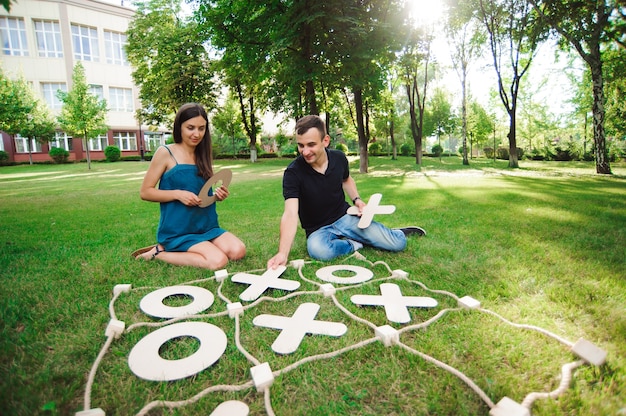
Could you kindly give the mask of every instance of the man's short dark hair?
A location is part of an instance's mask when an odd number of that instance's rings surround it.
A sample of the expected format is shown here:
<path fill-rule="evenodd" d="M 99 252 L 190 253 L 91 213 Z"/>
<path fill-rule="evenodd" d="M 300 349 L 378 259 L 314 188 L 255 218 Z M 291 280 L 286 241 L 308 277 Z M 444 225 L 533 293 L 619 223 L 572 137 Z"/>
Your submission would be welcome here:
<path fill-rule="evenodd" d="M 302 135 L 312 128 L 315 128 L 322 133 L 321 139 L 326 136 L 326 128 L 324 120 L 320 117 L 316 115 L 307 115 L 297 120 L 295 127 L 295 131 L 297 135 Z"/>

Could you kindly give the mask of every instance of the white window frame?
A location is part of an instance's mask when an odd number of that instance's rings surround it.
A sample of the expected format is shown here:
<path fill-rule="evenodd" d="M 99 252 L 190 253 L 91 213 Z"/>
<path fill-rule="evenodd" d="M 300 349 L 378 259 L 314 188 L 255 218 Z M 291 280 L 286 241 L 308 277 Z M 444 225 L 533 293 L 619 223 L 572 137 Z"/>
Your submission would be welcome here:
<path fill-rule="evenodd" d="M 134 132 L 126 132 L 120 131 L 118 132 L 114 132 L 113 135 L 114 141 L 115 143 L 121 151 L 137 151 L 137 140 L 136 136 Z"/>
<path fill-rule="evenodd" d="M 160 134 L 148 133 L 144 133 L 145 152 L 154 152 L 157 148 L 165 143 L 163 135 L 159 133 Z"/>
<path fill-rule="evenodd" d="M 16 56 L 29 56 L 26 32 L 24 20 L 25 19 L 6 16 L 0 16 L 0 39 L 2 42 L 3 55 Z"/>
<path fill-rule="evenodd" d="M 104 151 L 108 145 L 108 136 L 105 134 L 101 135 L 97 136 L 99 137 L 89 139 L 89 150 L 92 151 Z"/>
<path fill-rule="evenodd" d="M 98 36 L 96 28 L 77 24 L 71 24 L 72 41 L 74 52 L 74 59 L 84 61 L 99 61 L 99 55 Z"/>
<path fill-rule="evenodd" d="M 72 151 L 72 138 L 68 136 L 65 132 L 55 132 L 55 138 L 49 142 L 49 148 L 61 148 L 69 152 Z"/>
<path fill-rule="evenodd" d="M 110 111 L 125 112 L 133 112 L 134 108 L 132 90 L 131 88 L 127 88 L 109 87 L 109 98 L 108 102 Z"/>
<path fill-rule="evenodd" d="M 62 109 L 63 103 L 57 96 L 57 91 L 60 90 L 65 92 L 67 91 L 67 87 L 65 83 L 41 83 L 41 87 L 42 95 L 44 98 L 50 109 L 54 111 Z"/>
<path fill-rule="evenodd" d="M 41 143 L 34 139 L 35 138 L 31 139 L 27 137 L 23 137 L 18 134 L 17 133 L 14 137 L 16 152 L 17 153 L 29 154 L 28 143 L 30 139 L 31 147 L 31 153 L 42 153 L 42 148 Z"/>
<path fill-rule="evenodd" d="M 128 66 L 129 64 L 126 54 L 125 49 L 127 42 L 127 35 L 124 33 L 110 31 L 104 30 L 104 39 L 106 62 L 107 64 L 111 64 L 123 66 Z"/>
<path fill-rule="evenodd" d="M 102 85 L 90 84 L 88 87 L 88 92 L 96 97 L 101 100 L 105 99 L 104 98 L 104 89 Z"/>
<path fill-rule="evenodd" d="M 61 58 L 64 56 L 61 35 L 60 25 L 58 21 L 44 20 L 33 20 L 36 39 L 38 52 L 38 57 Z"/>

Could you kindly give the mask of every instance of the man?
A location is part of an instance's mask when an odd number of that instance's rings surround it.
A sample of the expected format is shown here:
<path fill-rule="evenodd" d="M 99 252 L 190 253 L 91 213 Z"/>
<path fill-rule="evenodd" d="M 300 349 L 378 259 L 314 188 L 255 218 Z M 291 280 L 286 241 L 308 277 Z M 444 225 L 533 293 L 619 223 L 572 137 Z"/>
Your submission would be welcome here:
<path fill-rule="evenodd" d="M 327 149 L 331 139 L 326 132 L 325 122 L 318 116 L 308 115 L 297 121 L 295 128 L 299 156 L 285 169 L 283 180 L 283 195 L 285 199 L 285 206 L 280 225 L 280 236 L 278 253 L 267 262 L 268 269 L 287 264 L 289 253 L 296 234 L 299 219 L 307 237 L 307 251 L 312 258 L 320 260 L 328 260 L 357 251 L 365 245 L 388 251 L 400 251 L 405 248 L 407 235 L 416 234 L 425 236 L 425 231 L 419 227 L 410 227 L 399 229 L 390 229 L 374 220 L 365 230 L 358 227 L 359 217 L 347 214 L 349 206 L 345 198 L 345 193 L 361 213 L 366 204 L 360 198 L 354 179 L 350 176 L 347 157 L 341 151 Z"/>

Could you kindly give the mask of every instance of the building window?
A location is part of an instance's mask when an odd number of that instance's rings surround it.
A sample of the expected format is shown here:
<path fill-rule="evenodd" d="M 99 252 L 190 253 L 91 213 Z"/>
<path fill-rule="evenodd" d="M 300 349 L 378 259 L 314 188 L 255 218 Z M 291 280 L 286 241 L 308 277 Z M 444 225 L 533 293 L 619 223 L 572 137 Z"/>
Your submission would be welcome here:
<path fill-rule="evenodd" d="M 137 142 L 136 138 L 135 133 L 131 132 L 115 132 L 113 135 L 114 141 L 119 148 L 123 151 L 137 151 Z"/>
<path fill-rule="evenodd" d="M 100 135 L 96 138 L 89 139 L 89 150 L 94 151 L 103 151 L 108 145 L 108 139 L 107 135 Z"/>
<path fill-rule="evenodd" d="M 69 152 L 72 151 L 72 140 L 66 133 L 62 132 L 55 132 L 55 136 L 54 140 L 50 141 L 50 148 L 61 148 Z"/>
<path fill-rule="evenodd" d="M 124 88 L 118 88 L 111 87 L 109 90 L 109 106 L 111 111 L 128 112 L 133 112 L 134 110 L 132 95 L 132 89 Z"/>
<path fill-rule="evenodd" d="M 78 60 L 89 61 L 97 61 L 99 58 L 99 54 L 97 30 L 94 28 L 72 24 L 71 27 L 72 37 L 74 49 L 74 58 Z"/>
<path fill-rule="evenodd" d="M 50 109 L 54 111 L 61 110 L 63 104 L 57 96 L 57 91 L 60 90 L 65 92 L 67 91 L 66 84 L 62 83 L 42 83 L 42 94 L 46 102 Z"/>
<path fill-rule="evenodd" d="M 128 66 L 129 64 L 126 57 L 125 46 L 127 42 L 127 38 L 126 34 L 104 30 L 105 49 L 106 63 L 109 64 Z"/>
<path fill-rule="evenodd" d="M 88 92 L 99 99 L 99 100 L 103 100 L 104 99 L 103 86 L 101 85 L 96 85 L 90 84 L 88 88 Z"/>
<path fill-rule="evenodd" d="M 42 150 L 41 143 L 34 139 L 30 139 L 26 137 L 23 137 L 17 134 L 14 139 L 15 143 L 16 153 L 29 153 L 29 151 L 33 153 L 40 153 Z M 30 143 L 30 150 L 29 147 L 29 141 Z"/>
<path fill-rule="evenodd" d="M 165 142 L 162 135 L 160 134 L 156 134 L 146 133 L 145 135 L 144 133 L 145 151 L 148 152 L 154 152 L 160 145 L 165 144 Z"/>
<path fill-rule="evenodd" d="M 2 42 L 3 52 L 4 55 L 19 56 L 29 56 L 27 42 L 24 20 L 10 17 L 2 16 L 0 19 L 0 38 Z"/>
<path fill-rule="evenodd" d="M 34 23 L 39 57 L 44 57 L 61 58 L 63 55 L 60 26 L 58 22 L 52 21 L 39 21 L 35 20 Z"/>

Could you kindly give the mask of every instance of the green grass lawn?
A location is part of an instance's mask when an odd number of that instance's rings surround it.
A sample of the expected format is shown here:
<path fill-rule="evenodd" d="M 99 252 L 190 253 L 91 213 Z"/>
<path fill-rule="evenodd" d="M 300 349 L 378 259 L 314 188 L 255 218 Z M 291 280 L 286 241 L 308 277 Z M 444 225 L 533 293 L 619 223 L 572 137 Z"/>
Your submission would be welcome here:
<path fill-rule="evenodd" d="M 365 201 L 372 193 L 383 193 L 382 204 L 396 205 L 395 214 L 375 217 L 389 226 L 420 225 L 429 232 L 425 238 L 411 238 L 404 252 L 393 254 L 366 248 L 360 252 L 371 262 L 381 261 L 408 273 L 408 280 L 393 280 L 406 295 L 434 297 L 440 305 L 433 309 L 411 309 L 411 323 L 404 325 L 388 322 L 382 308 L 355 306 L 349 298 L 356 293 L 379 294 L 378 282 L 337 292 L 335 299 L 351 313 L 378 326 L 389 325 L 397 329 L 425 322 L 446 308 L 456 308 L 456 303 L 442 292 L 431 293 L 418 286 L 475 298 L 486 308 L 515 323 L 538 326 L 570 342 L 585 338 L 608 352 L 606 364 L 600 367 L 585 365 L 576 370 L 570 386 L 559 398 L 536 400 L 531 409 L 533 415 L 617 415 L 626 413 L 626 164 L 613 164 L 614 177 L 597 176 L 592 163 L 520 162 L 521 169 L 509 170 L 504 161 L 473 159 L 470 166 L 462 166 L 459 158 L 427 159 L 419 171 L 411 158 L 371 157 L 369 174 L 358 174 L 358 161 L 352 161 L 353 176 Z M 220 286 L 209 271 L 130 259 L 132 250 L 154 243 L 159 213 L 157 204 L 139 200 L 139 187 L 148 164 L 143 161 L 87 164 L 0 167 L 0 263 L 3 287 L 0 293 L 0 415 L 73 415 L 84 408 L 87 377 L 105 341 L 113 286 L 132 283 L 133 291 L 121 295 L 115 304 L 116 317 L 127 324 L 158 321 L 141 313 L 138 302 L 155 288 L 195 281 L 217 295 L 209 314 L 227 309 L 216 291 L 235 303 L 245 286 L 227 280 Z M 387 347 L 376 341 L 360 348 L 347 348 L 374 336 L 372 328 L 340 311 L 329 297 L 308 292 L 279 302 L 263 301 L 240 317 L 241 343 L 251 356 L 279 371 L 310 356 L 348 349 L 337 357 L 309 361 L 277 376 L 269 392 L 275 415 L 488 415 L 489 405 L 462 380 L 399 345 Z M 539 332 L 511 327 L 490 314 L 473 311 L 451 311 L 426 328 L 401 332 L 401 343 L 465 373 L 495 404 L 505 395 L 520 403 L 531 392 L 548 392 L 558 388 L 563 364 L 578 360 L 565 345 Z M 229 338 L 225 354 L 211 367 L 187 379 L 170 382 L 143 381 L 132 374 L 126 361 L 131 348 L 154 328 L 137 327 L 113 341 L 98 367 L 90 397 L 91 407 L 104 409 L 107 415 L 135 415 L 151 401 L 184 401 L 212 386 L 248 384 L 252 364 L 235 346 L 235 321 L 227 316 L 199 319 L 221 327 Z M 241 238 L 247 244 L 247 258 L 227 265 L 228 274 L 252 270 L 261 274 L 278 245 L 278 227 L 283 206 L 281 187 L 282 172 L 290 160 L 264 160 L 254 164 L 239 160 L 216 160 L 216 169 L 233 169 L 230 198 L 217 204 L 221 225 Z M 252 318 L 262 313 L 291 315 L 305 301 L 321 305 L 317 319 L 344 323 L 349 331 L 342 338 L 307 336 L 294 354 L 277 355 L 270 349 L 279 331 L 252 326 Z M 253 415 L 267 415 L 263 395 L 246 386 L 235 391 L 210 392 L 193 403 L 171 410 L 158 407 L 148 414 L 209 415 L 223 400 L 244 400 Z M 315 271 L 330 264 L 349 264 L 372 268 L 375 279 L 390 276 L 386 267 L 352 257 L 327 263 L 309 262 L 303 232 L 299 230 L 290 259 L 305 259 L 301 291 L 317 290 Z M 195 338 L 184 337 L 169 343 L 161 355 L 168 359 L 184 358 L 199 347 Z M 289 267 L 282 277 L 299 280 L 298 270 Z M 266 295 L 277 299 L 288 293 L 271 289 Z"/>

